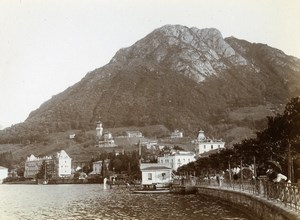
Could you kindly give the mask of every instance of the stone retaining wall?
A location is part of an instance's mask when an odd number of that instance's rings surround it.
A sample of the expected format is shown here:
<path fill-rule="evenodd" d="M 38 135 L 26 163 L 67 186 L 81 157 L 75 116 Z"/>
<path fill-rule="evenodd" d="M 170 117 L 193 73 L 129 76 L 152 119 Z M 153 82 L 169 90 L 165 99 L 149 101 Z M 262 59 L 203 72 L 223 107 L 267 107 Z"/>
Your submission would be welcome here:
<path fill-rule="evenodd" d="M 202 187 L 198 187 L 198 193 L 219 198 L 219 199 L 230 202 L 233 205 L 240 209 L 246 213 L 248 213 L 250 217 L 254 219 L 271 220 L 300 220 L 300 214 L 292 211 L 287 210 L 285 207 L 281 207 L 271 202 L 257 196 L 236 191 L 227 190 L 223 189 L 211 188 Z"/>

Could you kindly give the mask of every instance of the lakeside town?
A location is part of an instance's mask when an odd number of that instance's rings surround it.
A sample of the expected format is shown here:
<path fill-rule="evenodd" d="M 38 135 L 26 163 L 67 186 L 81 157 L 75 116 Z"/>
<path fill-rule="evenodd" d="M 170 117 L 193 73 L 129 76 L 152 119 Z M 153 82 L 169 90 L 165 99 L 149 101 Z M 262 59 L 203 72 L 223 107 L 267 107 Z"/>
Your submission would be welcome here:
<path fill-rule="evenodd" d="M 159 145 L 157 141 L 146 139 L 140 131 L 126 131 L 126 138 L 129 139 L 139 140 L 136 144 L 138 149 L 138 163 L 136 168 L 139 169 L 140 173 L 136 173 L 132 176 L 129 172 L 115 172 L 115 168 L 110 165 L 111 161 L 108 157 L 102 160 L 92 160 L 91 163 L 74 161 L 64 149 L 52 155 L 47 155 L 40 157 L 32 154 L 26 158 L 23 177 L 19 177 L 15 169 L 9 170 L 1 165 L 0 170 L 0 181 L 6 183 L 31 183 L 29 184 L 41 183 L 46 180 L 49 183 L 57 184 L 62 183 L 103 183 L 103 179 L 107 178 L 112 181 L 121 180 L 122 183 L 139 182 L 143 176 L 147 175 L 147 184 L 160 183 L 170 183 L 180 167 L 195 161 L 198 158 L 209 154 L 209 152 L 215 152 L 225 148 L 225 142 L 220 139 L 213 139 L 206 137 L 204 131 L 200 130 L 197 138 L 190 143 L 195 147 L 194 151 L 186 151 L 181 147 L 174 145 L 174 147 Z M 95 133 L 96 139 L 95 148 L 101 149 L 105 149 L 117 147 L 111 132 L 104 130 L 102 122 L 98 121 L 96 124 Z M 178 140 L 184 138 L 184 133 L 178 129 L 171 133 L 169 138 L 173 140 Z M 150 161 L 142 157 L 142 148 L 152 153 Z M 126 152 L 112 152 L 117 156 Z M 153 176 L 161 176 L 161 180 L 151 178 Z M 75 138 L 76 134 L 70 134 L 69 137 L 71 139 Z"/>
<path fill-rule="evenodd" d="M 95 140 L 94 147 L 100 153 L 86 163 L 73 160 L 63 148 L 53 155 L 36 156 L 32 154 L 26 158 L 23 175 L 18 175 L 17 171 L 1 167 L 1 182 L 8 183 L 44 183 L 48 184 L 71 183 L 103 183 L 105 178 L 111 183 L 134 184 L 139 183 L 143 186 L 162 186 L 170 184 L 176 179 L 181 178 L 194 177 L 200 179 L 223 179 L 227 181 L 238 180 L 254 180 L 262 176 L 275 183 L 280 182 L 298 183 L 300 178 L 299 173 L 299 159 L 290 153 L 295 150 L 297 143 L 293 139 L 280 136 L 288 130 L 297 129 L 297 124 L 291 123 L 291 119 L 298 117 L 298 110 L 300 106 L 300 97 L 292 99 L 286 106 L 283 114 L 269 119 L 268 128 L 258 133 L 256 138 L 246 139 L 232 147 L 225 147 L 225 143 L 222 139 L 208 138 L 203 130 L 199 131 L 197 137 L 191 141 L 194 151 L 187 150 L 177 145 L 172 146 L 160 145 L 156 142 L 147 140 L 140 131 L 126 131 L 127 139 L 134 138 L 136 150 L 126 152 L 124 146 L 122 152 L 113 150 L 116 146 L 112 133 L 105 130 L 101 121 L 96 122 L 94 133 Z M 183 131 L 175 130 L 168 139 L 184 139 Z M 282 143 L 281 149 L 269 144 L 270 139 L 274 142 L 275 138 Z M 77 134 L 70 134 L 69 138 L 74 138 Z"/>

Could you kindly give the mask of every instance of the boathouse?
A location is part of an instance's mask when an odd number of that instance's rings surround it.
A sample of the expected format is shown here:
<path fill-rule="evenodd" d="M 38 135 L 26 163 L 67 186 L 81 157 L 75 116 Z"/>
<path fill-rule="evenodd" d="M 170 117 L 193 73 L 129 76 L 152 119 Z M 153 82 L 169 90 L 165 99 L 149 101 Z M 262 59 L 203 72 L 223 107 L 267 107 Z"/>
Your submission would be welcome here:
<path fill-rule="evenodd" d="M 167 164 L 147 163 L 141 163 L 140 167 L 142 174 L 142 185 L 145 186 L 152 186 L 161 187 L 168 186 L 172 181 L 172 168 Z"/>

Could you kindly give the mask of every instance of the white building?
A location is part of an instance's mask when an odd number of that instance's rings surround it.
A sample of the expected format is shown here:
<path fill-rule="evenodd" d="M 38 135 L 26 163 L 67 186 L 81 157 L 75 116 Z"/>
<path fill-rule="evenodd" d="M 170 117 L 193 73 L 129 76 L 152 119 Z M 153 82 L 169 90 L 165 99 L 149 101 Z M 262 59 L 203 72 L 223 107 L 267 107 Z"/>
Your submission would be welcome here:
<path fill-rule="evenodd" d="M 174 130 L 176 131 L 172 132 L 170 137 L 173 138 L 183 138 L 183 132 L 178 130 Z"/>
<path fill-rule="evenodd" d="M 101 174 L 102 165 L 102 161 L 96 161 L 94 162 L 93 163 L 93 169 L 92 174 Z"/>
<path fill-rule="evenodd" d="M 158 187 L 161 187 L 166 186 L 172 182 L 172 168 L 167 164 L 147 163 L 141 163 L 140 167 L 142 174 L 142 185 L 146 186 L 149 185 L 154 185 Z"/>
<path fill-rule="evenodd" d="M 157 146 L 158 146 L 158 142 L 156 141 L 149 141 L 147 142 L 146 143 L 146 147 L 148 150 L 153 149 Z"/>
<path fill-rule="evenodd" d="M 217 150 L 224 149 L 225 142 L 224 142 L 221 140 L 212 139 L 205 137 L 204 132 L 205 131 L 200 130 L 198 136 L 197 140 L 195 141 L 196 145 L 197 154 L 201 155 L 202 154 L 209 151 L 213 150 Z"/>
<path fill-rule="evenodd" d="M 141 137 L 139 138 L 143 137 L 143 135 L 140 131 L 126 131 L 127 137 L 131 138 L 134 137 Z"/>
<path fill-rule="evenodd" d="M 103 132 L 102 122 L 98 120 L 96 128 L 96 133 L 97 143 L 96 147 L 115 147 L 116 145 L 113 138 L 112 133 L 107 131 Z"/>
<path fill-rule="evenodd" d="M 56 157 L 58 161 L 58 176 L 61 177 L 66 177 L 71 175 L 71 160 L 72 160 L 64 150 L 61 150 L 59 153 L 58 151 Z"/>
<path fill-rule="evenodd" d="M 174 152 L 171 152 L 171 153 L 158 158 L 158 163 L 161 164 L 169 164 L 169 165 L 173 170 L 177 171 L 178 167 L 185 165 L 196 160 L 195 157 L 195 153 L 186 151 L 178 151 Z"/>
<path fill-rule="evenodd" d="M 8 177 L 8 168 L 0 166 L 0 185 L 2 183 L 4 179 Z"/>

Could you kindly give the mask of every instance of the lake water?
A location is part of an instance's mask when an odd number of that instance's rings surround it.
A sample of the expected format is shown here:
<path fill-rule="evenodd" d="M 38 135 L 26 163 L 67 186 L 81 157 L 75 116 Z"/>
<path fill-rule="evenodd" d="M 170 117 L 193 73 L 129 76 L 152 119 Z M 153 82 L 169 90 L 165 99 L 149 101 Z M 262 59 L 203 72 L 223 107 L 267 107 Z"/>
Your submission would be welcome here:
<path fill-rule="evenodd" d="M 92 185 L 77 185 L 0 185 L 0 220 L 16 220 L 14 219 L 30 220 L 36 219 L 43 220 L 56 220 L 60 219 L 73 220 L 82 219 L 86 220 L 107 219 L 152 219 L 199 219 L 203 220 L 232 219 L 236 220 L 238 219 L 249 220 L 250 218 L 243 213 L 221 202 L 208 197 L 204 197 L 200 195 L 182 195 L 170 194 L 152 195 L 132 194 L 129 190 L 125 188 L 103 189 L 103 185 L 94 184 Z"/>

